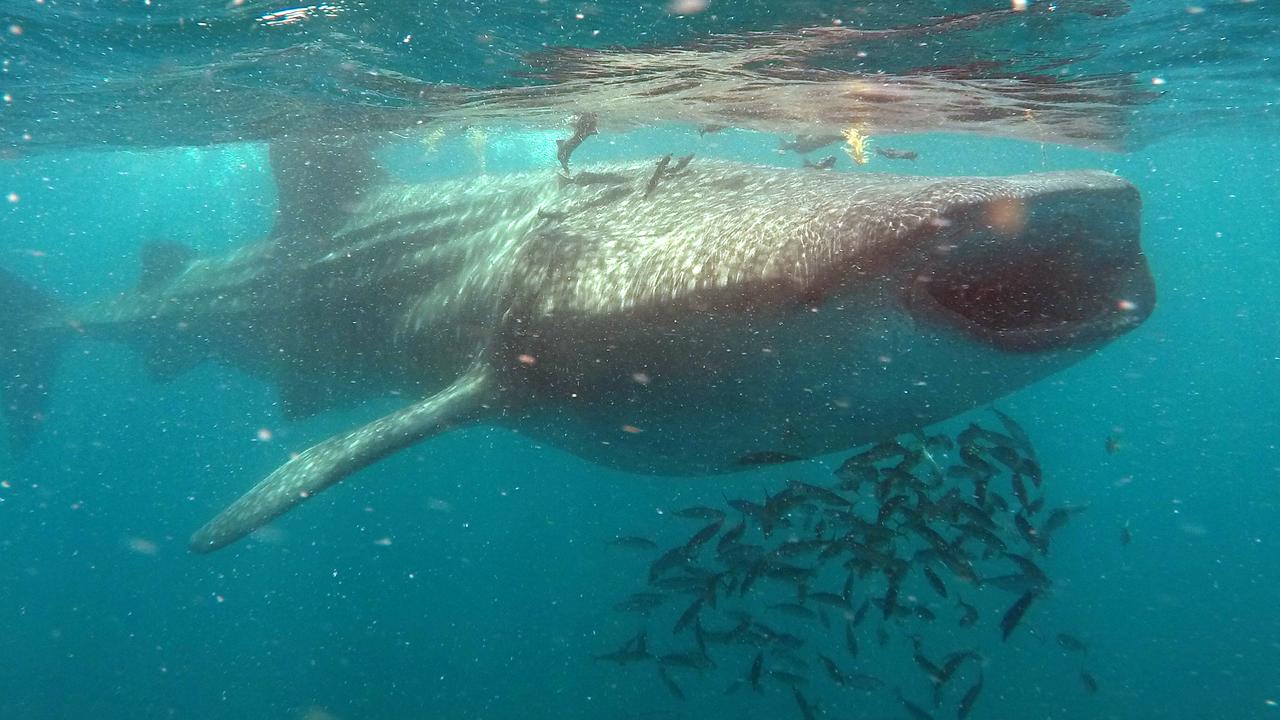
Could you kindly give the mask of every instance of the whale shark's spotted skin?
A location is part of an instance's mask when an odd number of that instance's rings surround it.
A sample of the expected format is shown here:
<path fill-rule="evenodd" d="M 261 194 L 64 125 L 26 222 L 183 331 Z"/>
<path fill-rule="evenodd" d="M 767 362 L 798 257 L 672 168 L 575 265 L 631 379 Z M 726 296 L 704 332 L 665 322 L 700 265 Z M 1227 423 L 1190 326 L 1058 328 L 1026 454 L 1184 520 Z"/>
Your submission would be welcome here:
<path fill-rule="evenodd" d="M 156 374 L 166 375 L 207 357 L 230 362 L 278 383 L 287 411 L 295 417 L 393 390 L 424 400 L 300 453 L 194 535 L 192 549 L 205 552 L 228 544 L 331 484 L 406 445 L 467 422 L 500 423 L 608 466 L 636 472 L 689 475 L 741 470 L 747 457 L 803 457 L 844 449 L 949 417 L 1061 368 L 1143 321 L 1155 299 L 1138 241 L 1139 199 L 1132 185 L 1100 172 L 1053 173 L 1002 178 L 936 178 L 785 170 L 696 159 L 679 173 L 663 174 L 647 198 L 654 162 L 580 168 L 572 178 L 543 171 L 416 185 L 387 182 L 373 170 L 281 149 L 273 154 L 282 201 L 277 229 L 267 241 L 219 258 L 198 259 L 138 291 L 49 319 L 139 343 Z"/>

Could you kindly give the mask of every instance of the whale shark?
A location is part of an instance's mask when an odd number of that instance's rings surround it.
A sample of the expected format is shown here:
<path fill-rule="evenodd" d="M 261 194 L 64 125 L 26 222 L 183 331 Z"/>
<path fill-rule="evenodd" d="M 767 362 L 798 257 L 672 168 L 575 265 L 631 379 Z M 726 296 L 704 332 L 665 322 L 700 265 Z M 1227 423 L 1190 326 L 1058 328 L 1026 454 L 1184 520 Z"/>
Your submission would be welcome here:
<path fill-rule="evenodd" d="M 1155 305 L 1155 287 L 1140 243 L 1141 199 L 1135 187 L 1118 176 L 1100 171 L 1049 172 L 1002 177 L 928 177 L 783 169 L 719 160 L 647 161 L 417 183 L 390 178 L 361 144 L 295 141 L 274 143 L 269 154 L 279 196 L 275 224 L 267 238 L 219 257 L 202 257 L 170 242 L 144 247 L 138 286 L 116 297 L 69 308 L 9 272 L 0 276 L 0 386 L 10 438 L 17 447 L 31 442 L 41 419 L 55 357 L 72 338 L 97 337 L 132 344 L 155 379 L 170 378 L 204 361 L 224 362 L 275 384 L 285 416 L 298 418 L 389 394 L 416 398 L 397 411 L 300 451 L 193 534 L 189 547 L 202 554 L 228 545 L 341 480 L 399 450 L 463 425 L 500 425 L 610 468 L 641 474 L 700 476 L 813 457 L 892 437 L 980 406 L 1077 362 L 1144 322 Z"/>

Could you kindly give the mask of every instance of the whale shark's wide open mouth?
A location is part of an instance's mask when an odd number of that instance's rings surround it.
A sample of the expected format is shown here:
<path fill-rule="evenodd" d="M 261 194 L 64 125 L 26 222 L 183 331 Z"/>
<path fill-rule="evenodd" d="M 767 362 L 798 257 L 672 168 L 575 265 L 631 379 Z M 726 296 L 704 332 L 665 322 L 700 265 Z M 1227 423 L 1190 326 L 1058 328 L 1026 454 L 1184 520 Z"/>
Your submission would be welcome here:
<path fill-rule="evenodd" d="M 931 222 L 940 230 L 927 249 L 928 259 L 911 284 L 909 303 L 918 316 L 952 325 L 997 347 L 1011 351 L 1031 351 L 1095 345 L 1140 325 L 1155 305 L 1154 285 L 1139 243 L 1140 201 L 1135 188 L 1116 177 L 1095 173 L 1028 176 L 1032 184 L 1026 192 L 945 207 Z"/>

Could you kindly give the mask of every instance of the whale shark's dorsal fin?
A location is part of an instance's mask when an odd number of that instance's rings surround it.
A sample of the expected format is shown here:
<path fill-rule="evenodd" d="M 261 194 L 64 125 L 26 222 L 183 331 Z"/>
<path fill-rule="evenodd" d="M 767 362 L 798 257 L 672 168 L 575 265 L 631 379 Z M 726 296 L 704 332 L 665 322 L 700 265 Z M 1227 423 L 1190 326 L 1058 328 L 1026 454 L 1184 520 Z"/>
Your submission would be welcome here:
<path fill-rule="evenodd" d="M 342 225 L 369 188 L 383 182 L 387 177 L 374 156 L 379 139 L 370 135 L 354 137 L 321 137 L 287 138 L 275 141 L 270 146 L 269 155 L 277 192 L 276 224 L 273 233 L 277 243 L 287 246 L 301 242 L 327 239 Z"/>
<path fill-rule="evenodd" d="M 345 434 L 332 437 L 306 450 L 277 469 L 194 534 L 189 545 L 194 552 L 210 552 L 233 542 L 259 528 L 303 501 L 368 465 L 409 445 L 457 426 L 473 422 L 485 413 L 485 402 L 494 384 L 487 368 L 477 367 L 434 396 L 401 409 Z"/>

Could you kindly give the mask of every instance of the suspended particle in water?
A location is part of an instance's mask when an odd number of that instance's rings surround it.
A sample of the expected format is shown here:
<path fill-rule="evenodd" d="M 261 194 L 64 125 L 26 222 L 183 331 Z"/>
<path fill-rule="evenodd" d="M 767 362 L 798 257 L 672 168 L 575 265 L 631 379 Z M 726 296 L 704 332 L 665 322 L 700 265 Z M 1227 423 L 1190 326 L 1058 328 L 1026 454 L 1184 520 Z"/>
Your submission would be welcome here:
<path fill-rule="evenodd" d="M 155 542 L 145 538 L 139 537 L 130 537 L 127 542 L 127 546 L 131 551 L 142 555 L 153 556 L 158 555 L 158 546 Z"/>
<path fill-rule="evenodd" d="M 679 15 L 690 15 L 699 13 L 705 10 L 708 5 L 708 0 L 673 0 L 667 6 L 667 11 L 672 14 Z"/>

